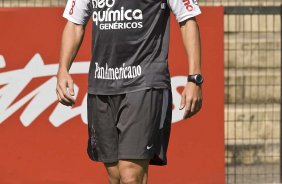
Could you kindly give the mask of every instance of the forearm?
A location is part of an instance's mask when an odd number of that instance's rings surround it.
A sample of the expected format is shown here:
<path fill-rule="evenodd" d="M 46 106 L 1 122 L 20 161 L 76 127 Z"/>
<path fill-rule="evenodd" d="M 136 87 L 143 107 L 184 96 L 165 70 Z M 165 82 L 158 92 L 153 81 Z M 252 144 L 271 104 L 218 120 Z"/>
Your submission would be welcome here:
<path fill-rule="evenodd" d="M 195 19 L 193 18 L 181 23 L 180 22 L 182 38 L 185 50 L 189 61 L 188 66 L 189 64 L 189 74 L 201 74 L 201 46 L 199 29 L 198 25 Z"/>
<path fill-rule="evenodd" d="M 60 71 L 67 71 L 70 69 L 72 62 L 74 59 L 79 49 L 82 42 L 85 30 L 85 29 L 83 25 L 78 25 L 71 22 L 67 22 L 62 35 L 62 39 L 60 55 L 59 70 Z"/>

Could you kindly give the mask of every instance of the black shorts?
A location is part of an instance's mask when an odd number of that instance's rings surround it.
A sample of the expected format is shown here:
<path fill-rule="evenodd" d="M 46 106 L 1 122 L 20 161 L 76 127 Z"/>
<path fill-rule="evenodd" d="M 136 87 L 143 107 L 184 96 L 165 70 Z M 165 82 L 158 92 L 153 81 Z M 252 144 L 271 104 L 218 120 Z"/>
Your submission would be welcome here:
<path fill-rule="evenodd" d="M 88 132 L 89 134 L 88 147 L 87 151 L 89 156 L 92 160 L 108 163 L 113 163 L 123 159 L 150 159 L 150 164 L 155 165 L 166 165 L 167 161 L 166 154 L 168 145 L 171 126 L 172 106 L 172 98 L 171 91 L 167 89 L 148 89 L 140 91 L 117 95 L 98 95 L 88 94 L 87 108 L 88 110 Z"/>

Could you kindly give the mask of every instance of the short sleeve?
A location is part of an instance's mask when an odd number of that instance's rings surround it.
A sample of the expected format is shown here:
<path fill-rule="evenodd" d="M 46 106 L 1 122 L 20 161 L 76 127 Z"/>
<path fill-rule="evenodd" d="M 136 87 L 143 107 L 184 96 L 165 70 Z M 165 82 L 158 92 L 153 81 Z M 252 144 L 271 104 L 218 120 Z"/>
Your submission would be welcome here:
<path fill-rule="evenodd" d="M 168 5 L 175 16 L 178 22 L 181 22 L 189 18 L 194 17 L 202 13 L 201 12 L 201 11 L 198 5 L 198 4 L 197 0 L 167 0 Z"/>
<path fill-rule="evenodd" d="M 68 0 L 68 1 L 63 14 L 63 17 L 70 21 L 74 23 L 83 25 L 87 23 L 92 14 L 93 10 L 91 6 L 91 1 L 89 0 Z"/>

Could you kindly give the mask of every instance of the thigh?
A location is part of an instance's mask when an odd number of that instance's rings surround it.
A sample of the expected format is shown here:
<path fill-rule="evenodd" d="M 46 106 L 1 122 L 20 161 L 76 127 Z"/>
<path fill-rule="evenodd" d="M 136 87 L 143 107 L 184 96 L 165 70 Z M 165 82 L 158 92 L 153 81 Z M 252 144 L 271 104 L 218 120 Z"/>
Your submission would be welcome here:
<path fill-rule="evenodd" d="M 118 134 L 114 118 L 113 110 L 109 102 L 108 96 L 94 95 L 89 94 L 88 97 L 87 109 L 88 111 L 88 131 L 89 135 L 88 146 L 88 153 L 91 159 L 102 162 L 107 163 L 112 163 L 118 161 Z"/>
<path fill-rule="evenodd" d="M 150 89 L 148 90 L 140 91 L 126 94 L 126 107 L 123 113 L 117 126 L 120 131 L 119 136 L 119 151 L 118 155 L 119 159 L 151 159 L 155 157 L 159 153 L 162 146 L 159 140 L 161 135 L 159 130 L 163 127 L 164 118 L 163 117 L 166 113 L 163 109 L 167 109 L 168 103 L 164 101 L 165 93 L 169 90 L 157 89 Z"/>

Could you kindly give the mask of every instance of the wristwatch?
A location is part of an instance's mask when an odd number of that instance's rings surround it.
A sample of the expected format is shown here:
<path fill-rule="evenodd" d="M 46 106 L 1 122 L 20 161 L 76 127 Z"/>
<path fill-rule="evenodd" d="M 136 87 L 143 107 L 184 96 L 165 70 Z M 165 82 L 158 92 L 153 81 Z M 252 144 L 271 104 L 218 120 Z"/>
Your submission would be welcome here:
<path fill-rule="evenodd" d="M 201 85 L 203 82 L 203 78 L 201 74 L 196 74 L 192 75 L 188 75 L 187 80 L 187 82 L 192 82 L 198 85 Z"/>

